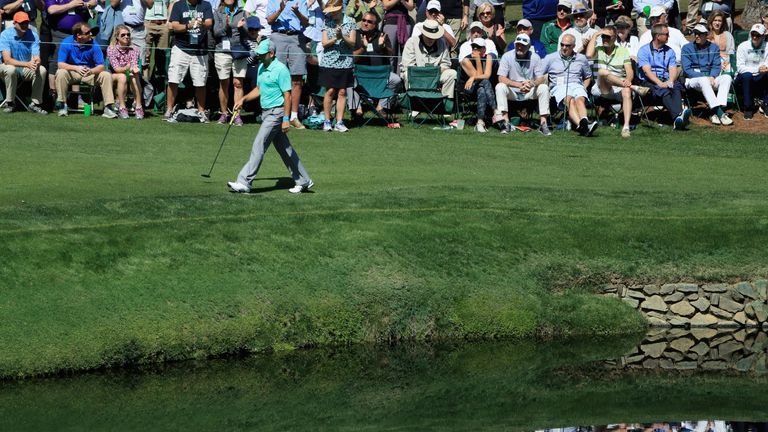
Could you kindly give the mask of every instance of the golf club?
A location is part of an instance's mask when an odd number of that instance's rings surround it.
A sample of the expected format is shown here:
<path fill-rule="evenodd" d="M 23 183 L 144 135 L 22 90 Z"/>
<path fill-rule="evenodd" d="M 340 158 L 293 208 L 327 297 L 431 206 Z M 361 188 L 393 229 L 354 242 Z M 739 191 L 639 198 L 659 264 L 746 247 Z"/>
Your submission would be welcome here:
<path fill-rule="evenodd" d="M 222 141 L 218 150 L 211 166 L 207 174 L 201 174 L 202 177 L 206 178 L 210 178 L 210 176 L 217 160 L 222 149 L 226 139 L 235 119 L 239 113 L 239 109 L 233 112 L 224 136 Z"/>

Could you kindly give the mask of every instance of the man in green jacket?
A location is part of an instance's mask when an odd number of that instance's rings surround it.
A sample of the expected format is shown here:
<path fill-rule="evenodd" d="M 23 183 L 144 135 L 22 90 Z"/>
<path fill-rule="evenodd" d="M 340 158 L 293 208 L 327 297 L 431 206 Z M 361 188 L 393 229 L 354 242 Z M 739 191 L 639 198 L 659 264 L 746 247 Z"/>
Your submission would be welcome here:
<path fill-rule="evenodd" d="M 559 0 L 556 18 L 552 21 L 545 24 L 542 28 L 540 41 L 544 44 L 547 54 L 550 54 L 558 50 L 558 41 L 561 34 L 566 30 L 571 27 L 571 21 L 569 15 L 571 14 L 572 6 L 572 2 L 569 0 Z"/>

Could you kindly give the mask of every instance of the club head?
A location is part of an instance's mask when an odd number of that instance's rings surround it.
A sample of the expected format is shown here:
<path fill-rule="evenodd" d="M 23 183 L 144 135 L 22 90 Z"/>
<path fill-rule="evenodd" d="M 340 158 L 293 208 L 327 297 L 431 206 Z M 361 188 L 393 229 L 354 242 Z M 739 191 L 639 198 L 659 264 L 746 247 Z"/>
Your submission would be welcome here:
<path fill-rule="evenodd" d="M 210 178 L 210 175 L 208 174 L 201 174 L 201 177 L 208 178 Z"/>

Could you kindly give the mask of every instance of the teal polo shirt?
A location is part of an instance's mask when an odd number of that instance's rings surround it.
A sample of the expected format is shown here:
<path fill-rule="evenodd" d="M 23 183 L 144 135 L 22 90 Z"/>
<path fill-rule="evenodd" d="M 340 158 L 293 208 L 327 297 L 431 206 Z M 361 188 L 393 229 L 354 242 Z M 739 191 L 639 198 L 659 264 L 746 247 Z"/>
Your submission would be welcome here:
<path fill-rule="evenodd" d="M 269 109 L 284 105 L 283 92 L 291 90 L 291 78 L 290 73 L 287 67 L 276 59 L 273 60 L 268 67 L 264 67 L 264 63 L 260 63 L 257 74 L 257 85 L 260 90 L 260 97 L 262 109 Z"/>

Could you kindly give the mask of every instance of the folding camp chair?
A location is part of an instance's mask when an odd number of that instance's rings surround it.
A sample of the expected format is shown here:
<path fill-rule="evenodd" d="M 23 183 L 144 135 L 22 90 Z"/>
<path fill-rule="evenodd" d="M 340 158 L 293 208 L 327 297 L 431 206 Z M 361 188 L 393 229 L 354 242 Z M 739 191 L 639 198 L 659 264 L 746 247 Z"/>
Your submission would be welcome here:
<path fill-rule="evenodd" d="M 436 66 L 412 66 L 408 68 L 407 87 L 405 93 L 402 93 L 400 102 L 403 107 L 408 110 L 426 114 L 426 117 L 418 121 L 419 126 L 429 119 L 436 120 L 445 128 L 445 121 L 441 114 L 446 114 L 450 113 L 453 107 L 448 98 L 441 93 L 440 86 L 440 68 Z M 411 126 L 416 126 L 417 122 L 417 115 L 409 115 Z"/>
<path fill-rule="evenodd" d="M 365 126 L 372 120 L 377 117 L 383 120 L 388 124 L 392 123 L 386 114 L 378 111 L 376 108 L 381 100 L 387 100 L 389 107 L 393 103 L 396 95 L 388 86 L 389 79 L 391 68 L 389 65 L 374 66 L 364 65 L 355 65 L 355 76 L 357 84 L 354 90 L 359 94 L 361 105 L 370 109 L 374 114 L 360 126 Z"/>

